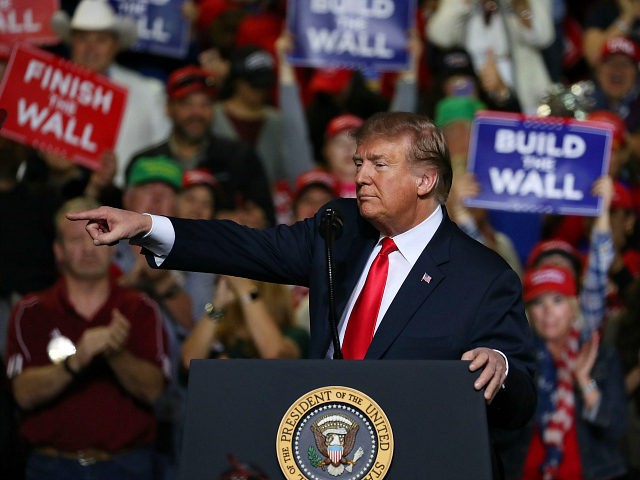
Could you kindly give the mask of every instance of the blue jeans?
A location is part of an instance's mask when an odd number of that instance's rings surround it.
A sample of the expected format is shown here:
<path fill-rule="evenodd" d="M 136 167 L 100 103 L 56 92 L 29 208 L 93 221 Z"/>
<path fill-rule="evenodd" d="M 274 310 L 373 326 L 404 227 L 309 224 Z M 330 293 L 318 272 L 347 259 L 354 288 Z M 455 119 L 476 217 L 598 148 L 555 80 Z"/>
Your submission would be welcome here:
<path fill-rule="evenodd" d="M 138 449 L 126 453 L 115 455 L 113 460 L 97 462 L 90 465 L 83 466 L 76 460 L 49 456 L 35 452 L 28 457 L 25 480 L 153 480 L 153 465 L 151 449 Z"/>

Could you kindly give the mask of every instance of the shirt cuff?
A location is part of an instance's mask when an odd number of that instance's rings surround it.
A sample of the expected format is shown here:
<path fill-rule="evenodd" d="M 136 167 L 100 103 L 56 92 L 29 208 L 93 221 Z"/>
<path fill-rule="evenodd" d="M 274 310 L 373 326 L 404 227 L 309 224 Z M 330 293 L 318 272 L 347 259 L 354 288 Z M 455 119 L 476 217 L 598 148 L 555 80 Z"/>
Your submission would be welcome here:
<path fill-rule="evenodd" d="M 582 414 L 584 419 L 592 423 L 595 422 L 598 415 L 602 400 L 602 396 L 600 395 L 597 400 L 595 404 L 589 409 L 585 406 Z"/>
<path fill-rule="evenodd" d="M 171 222 L 167 217 L 144 213 L 152 218 L 152 227 L 146 234 L 141 237 L 135 239 L 131 239 L 128 243 L 143 247 L 153 254 L 156 265 L 160 266 L 169 254 L 175 242 L 175 231 Z"/>
<path fill-rule="evenodd" d="M 508 375 L 509 369 L 509 363 L 507 358 L 505 354 L 502 352 L 496 349 L 493 349 L 494 351 L 502 356 L 505 362 L 505 367 L 506 365 L 505 372 L 505 380 Z M 504 383 L 500 386 L 503 388 L 504 388 Z"/>

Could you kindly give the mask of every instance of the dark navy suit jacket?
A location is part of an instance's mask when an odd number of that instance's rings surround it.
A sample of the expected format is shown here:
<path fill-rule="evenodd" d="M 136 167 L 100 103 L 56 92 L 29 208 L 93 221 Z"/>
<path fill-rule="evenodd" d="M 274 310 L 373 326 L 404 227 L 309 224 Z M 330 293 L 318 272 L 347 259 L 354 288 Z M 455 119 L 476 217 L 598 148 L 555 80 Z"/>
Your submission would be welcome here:
<path fill-rule="evenodd" d="M 490 424 L 511 427 L 525 424 L 534 411 L 536 399 L 533 377 L 532 339 L 522 300 L 520 279 L 499 255 L 464 234 L 448 217 L 445 210 L 443 221 L 419 258 L 384 316 L 367 353 L 366 359 L 446 359 L 459 360 L 465 351 L 478 347 L 498 349 L 508 357 L 510 371 L 505 387 L 495 398 L 488 410 Z M 214 272 L 279 283 L 310 286 L 311 343 L 310 356 L 323 359 L 331 343 L 331 333 L 328 320 L 328 287 L 325 243 L 319 233 L 320 213 L 313 218 L 288 226 L 283 225 L 264 230 L 253 230 L 228 221 L 194 221 L 171 218 L 176 234 L 175 245 L 161 268 Z M 355 199 L 338 199 L 327 204 L 342 214 L 345 226 L 333 246 L 336 311 L 341 316 L 380 233 L 359 215 Z M 422 280 L 425 275 L 432 277 L 429 282 Z"/>

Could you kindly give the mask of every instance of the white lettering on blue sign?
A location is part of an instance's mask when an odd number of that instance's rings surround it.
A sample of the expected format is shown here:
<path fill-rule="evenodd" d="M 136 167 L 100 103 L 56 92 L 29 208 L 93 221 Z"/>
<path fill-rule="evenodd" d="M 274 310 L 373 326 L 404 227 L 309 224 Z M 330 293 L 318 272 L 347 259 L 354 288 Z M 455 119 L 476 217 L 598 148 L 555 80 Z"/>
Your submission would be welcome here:
<path fill-rule="evenodd" d="M 523 169 L 513 170 L 509 168 L 501 169 L 492 166 L 489 171 L 491 186 L 494 193 L 501 194 L 505 192 L 510 195 L 514 195 L 522 196 L 533 195 L 538 198 L 576 200 L 583 200 L 584 194 L 580 191 L 575 189 L 575 176 L 569 173 L 559 179 L 555 173 L 541 173 L 536 170 L 531 170 L 527 171 Z"/>
<path fill-rule="evenodd" d="M 150 18 L 146 17 L 140 17 L 137 22 L 137 31 L 140 39 L 145 40 L 150 40 L 161 43 L 166 43 L 170 40 L 171 34 L 164 29 L 166 20 L 160 17 L 154 18 L 152 23 L 149 27 Z"/>
<path fill-rule="evenodd" d="M 311 12 L 321 14 L 330 13 L 334 15 L 356 15 L 370 18 L 385 19 L 392 16 L 395 9 L 395 5 L 393 0 L 311 0 L 310 5 Z"/>
<path fill-rule="evenodd" d="M 316 52 L 323 52 L 327 54 L 339 54 L 348 53 L 356 57 L 375 58 L 392 58 L 394 54 L 393 50 L 387 48 L 387 40 L 386 35 L 382 32 L 377 32 L 372 35 L 365 31 L 355 32 L 351 31 L 329 30 L 324 28 L 316 29 L 311 27 L 306 31 L 311 49 Z"/>
<path fill-rule="evenodd" d="M 573 159 L 581 157 L 586 151 L 586 143 L 582 138 L 574 134 L 567 134 L 558 139 L 555 133 L 547 132 L 540 132 L 520 130 L 516 131 L 508 129 L 497 129 L 495 139 L 494 148 L 497 153 L 508 154 L 516 152 L 521 155 L 527 155 L 548 156 L 558 158 L 560 157 Z"/>

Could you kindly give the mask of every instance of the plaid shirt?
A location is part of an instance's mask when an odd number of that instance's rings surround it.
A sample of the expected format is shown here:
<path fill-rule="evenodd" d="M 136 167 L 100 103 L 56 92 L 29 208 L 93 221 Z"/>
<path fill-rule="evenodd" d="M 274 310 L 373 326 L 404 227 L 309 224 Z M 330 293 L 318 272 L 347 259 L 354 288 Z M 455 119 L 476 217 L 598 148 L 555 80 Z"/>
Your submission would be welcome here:
<path fill-rule="evenodd" d="M 591 235 L 587 264 L 579 297 L 581 311 L 583 318 L 583 325 L 581 331 L 582 340 L 588 339 L 602 324 L 605 314 L 608 271 L 615 255 L 611 232 L 598 232 L 594 231 Z"/>

